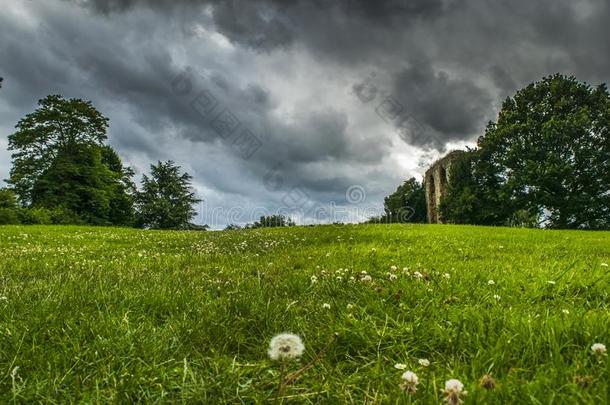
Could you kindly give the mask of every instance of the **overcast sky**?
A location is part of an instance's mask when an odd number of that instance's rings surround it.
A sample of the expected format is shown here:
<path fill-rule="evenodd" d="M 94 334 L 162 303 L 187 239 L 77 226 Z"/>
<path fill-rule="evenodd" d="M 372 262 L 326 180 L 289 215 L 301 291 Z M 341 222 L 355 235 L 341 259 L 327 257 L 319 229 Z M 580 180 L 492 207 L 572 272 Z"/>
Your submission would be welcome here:
<path fill-rule="evenodd" d="M 282 209 L 302 222 L 362 219 L 383 206 L 383 198 L 410 176 L 420 179 L 428 164 L 448 150 L 474 144 L 489 120 L 494 120 L 502 100 L 519 88 L 554 72 L 569 74 L 591 84 L 607 83 L 610 72 L 610 9 L 607 0 L 463 0 L 106 0 L 3 0 L 0 15 L 0 75 L 5 79 L 0 94 L 0 177 L 7 178 L 11 163 L 6 141 L 19 118 L 34 110 L 39 99 L 53 93 L 90 100 L 110 121 L 109 142 L 140 176 L 152 161 L 172 159 L 193 175 L 198 196 L 204 200 L 198 220 L 219 228 L 228 223 L 244 223 L 261 214 Z"/>

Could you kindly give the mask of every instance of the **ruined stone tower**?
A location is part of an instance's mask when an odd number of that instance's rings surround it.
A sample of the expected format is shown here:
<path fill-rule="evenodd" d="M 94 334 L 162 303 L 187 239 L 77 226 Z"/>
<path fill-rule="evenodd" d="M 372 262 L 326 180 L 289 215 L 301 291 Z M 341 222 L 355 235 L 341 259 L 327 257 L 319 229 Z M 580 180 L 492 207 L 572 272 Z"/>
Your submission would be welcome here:
<path fill-rule="evenodd" d="M 436 161 L 426 172 L 424 178 L 424 182 L 426 198 L 427 218 L 429 223 L 443 223 L 444 221 L 440 217 L 438 209 L 439 205 L 447 190 L 447 186 L 449 182 L 449 173 L 452 162 L 460 155 L 465 152 L 457 150 L 449 153 L 442 158 Z"/>

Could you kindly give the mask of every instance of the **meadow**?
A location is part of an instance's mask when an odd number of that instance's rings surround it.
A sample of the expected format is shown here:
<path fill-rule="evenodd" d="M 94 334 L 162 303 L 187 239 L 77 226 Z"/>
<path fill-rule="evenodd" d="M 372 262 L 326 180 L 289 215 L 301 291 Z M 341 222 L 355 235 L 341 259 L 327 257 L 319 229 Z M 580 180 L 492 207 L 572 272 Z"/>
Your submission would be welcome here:
<path fill-rule="evenodd" d="M 215 232 L 148 231 L 114 228 L 31 226 L 0 226 L 0 402 L 175 403 L 392 403 L 433 404 L 442 402 L 445 380 L 458 378 L 464 385 L 463 403 L 516 404 L 610 403 L 610 357 L 590 350 L 594 343 L 610 345 L 610 232 L 560 231 L 433 225 L 346 225 Z M 279 365 L 267 353 L 271 337 L 285 331 L 301 336 L 305 349 L 301 360 L 287 365 L 289 373 L 316 359 L 310 367 L 278 392 Z M 409 369 L 419 377 L 416 393 L 401 391 L 401 375 Z M 495 381 L 495 389 L 485 389 L 478 381 L 488 373 Z"/>

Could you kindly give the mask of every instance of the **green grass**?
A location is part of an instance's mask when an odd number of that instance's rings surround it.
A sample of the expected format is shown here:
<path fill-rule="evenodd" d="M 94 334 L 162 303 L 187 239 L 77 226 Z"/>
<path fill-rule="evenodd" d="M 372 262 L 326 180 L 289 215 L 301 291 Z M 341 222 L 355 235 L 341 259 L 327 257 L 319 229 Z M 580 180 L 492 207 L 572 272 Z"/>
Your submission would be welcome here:
<path fill-rule="evenodd" d="M 294 403 L 436 403 L 442 400 L 441 390 L 446 379 L 457 378 L 467 386 L 466 403 L 549 404 L 584 403 L 601 404 L 610 402 L 610 357 L 593 355 L 589 346 L 598 342 L 610 345 L 610 267 L 610 232 L 551 231 L 457 226 L 376 226 L 333 226 L 222 232 L 160 232 L 123 229 L 72 227 L 0 227 L 0 402 L 149 402 L 258 403 L 275 401 L 279 367 L 266 357 L 271 336 L 287 330 L 302 336 L 306 349 L 301 365 L 312 359 L 337 332 L 338 336 L 319 362 L 283 391 L 280 401 Z M 409 397 L 398 389 L 402 372 L 393 366 L 403 362 L 421 379 L 417 392 Z M 477 385 L 480 378 L 490 372 L 498 383 L 496 390 L 487 391 Z M 576 376 L 591 376 L 592 382 L 587 389 L 573 383 Z M 430 368 L 422 368 L 416 361 L 422 357 L 431 360 Z M 372 276 L 372 282 L 358 281 L 363 270 Z M 412 276 L 417 271 L 427 276 L 428 282 Z"/>

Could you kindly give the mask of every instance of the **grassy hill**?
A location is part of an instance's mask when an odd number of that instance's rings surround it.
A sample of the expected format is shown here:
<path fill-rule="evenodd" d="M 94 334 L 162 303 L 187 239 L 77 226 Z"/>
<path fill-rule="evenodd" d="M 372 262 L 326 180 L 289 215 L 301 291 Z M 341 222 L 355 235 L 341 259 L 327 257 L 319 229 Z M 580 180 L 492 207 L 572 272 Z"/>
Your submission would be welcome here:
<path fill-rule="evenodd" d="M 610 344 L 610 232 L 551 231 L 457 226 L 368 225 L 215 232 L 160 232 L 125 229 L 70 227 L 0 227 L 0 401 L 175 402 L 246 403 L 275 401 L 280 367 L 266 356 L 269 342 L 274 335 L 288 330 L 301 336 L 306 348 L 301 361 L 288 366 L 291 373 L 323 352 L 319 361 L 283 390 L 280 399 L 286 403 L 437 403 L 446 379 L 457 378 L 466 385 L 465 403 L 583 403 L 600 404 L 610 401 L 610 361 L 608 356 L 592 354 L 592 343 Z M 419 376 L 418 392 L 408 395 L 399 389 L 401 370 L 393 367 L 400 362 Z M 496 379 L 497 388 L 489 391 L 479 386 L 479 379 L 488 372 Z M 418 364 L 418 359 L 429 359 L 429 367 Z"/>

